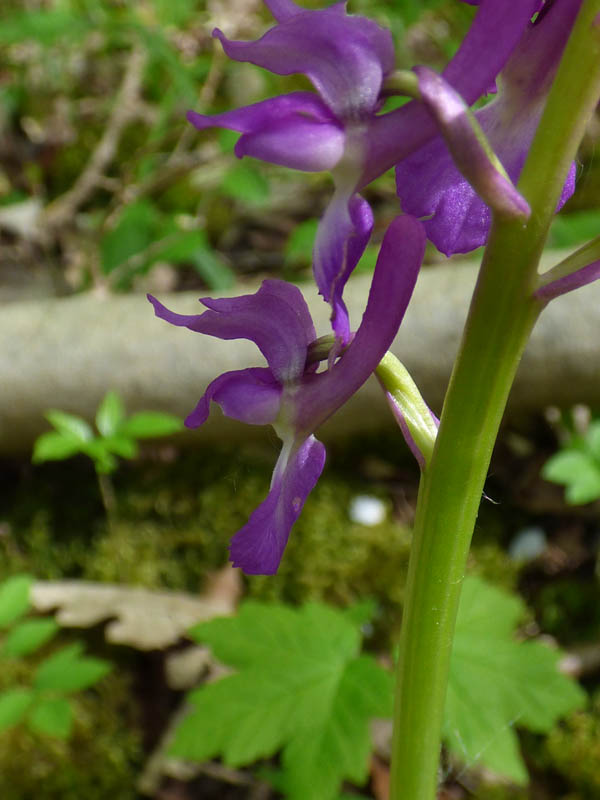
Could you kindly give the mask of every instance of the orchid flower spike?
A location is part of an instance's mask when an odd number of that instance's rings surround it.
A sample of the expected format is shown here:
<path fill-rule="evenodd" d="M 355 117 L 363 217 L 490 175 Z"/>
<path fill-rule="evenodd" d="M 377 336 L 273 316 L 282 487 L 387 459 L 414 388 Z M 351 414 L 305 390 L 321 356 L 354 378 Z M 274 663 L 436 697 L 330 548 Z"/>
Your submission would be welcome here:
<path fill-rule="evenodd" d="M 256 294 L 232 298 L 201 300 L 208 310 L 198 315 L 181 315 L 168 310 L 157 300 L 149 295 L 157 316 L 175 325 L 222 339 L 244 338 L 255 342 L 267 361 L 267 367 L 255 367 L 225 373 L 212 382 L 186 421 L 188 427 L 197 428 L 207 420 L 211 400 L 216 402 L 227 416 L 251 424 L 271 424 L 282 441 L 282 449 L 274 470 L 269 494 L 231 541 L 230 553 L 233 564 L 250 574 L 271 574 L 276 573 L 291 530 L 322 471 L 325 459 L 325 447 L 314 437 L 314 431 L 355 393 L 375 369 L 392 343 L 409 302 L 424 253 L 425 237 L 421 222 L 409 216 L 401 216 L 392 222 L 383 240 L 362 322 L 346 349 L 332 358 L 323 371 L 319 371 L 319 347 L 312 347 L 317 335 L 305 301 L 298 287 L 279 280 L 265 280 Z"/>
<path fill-rule="evenodd" d="M 350 326 L 342 295 L 345 283 L 364 251 L 373 227 L 373 216 L 368 203 L 355 192 L 436 134 L 436 125 L 417 103 L 380 116 L 385 84 L 394 69 L 394 53 L 391 33 L 367 18 L 346 14 L 344 1 L 321 10 L 306 10 L 290 0 L 265 0 L 278 23 L 255 42 L 229 41 L 219 29 L 214 31 L 228 56 L 238 61 L 249 62 L 281 75 L 301 73 L 308 77 L 318 93 L 294 92 L 210 117 L 191 111 L 187 117 L 197 128 L 224 127 L 241 132 L 235 151 L 240 158 L 246 155 L 304 171 L 331 171 L 336 189 L 320 224 L 314 248 L 314 274 L 320 294 L 332 305 L 332 328 L 343 346 L 349 342 Z M 539 0 L 483 0 L 471 29 L 444 74 L 469 104 L 486 91 L 505 62 L 537 6 Z"/>
<path fill-rule="evenodd" d="M 499 77 L 499 96 L 474 115 L 507 177 L 516 185 L 540 119 L 561 56 L 582 0 L 547 0 L 534 22 L 530 23 Z M 476 171 L 475 163 L 479 157 L 476 144 L 469 145 L 468 136 L 463 136 L 462 166 L 448 139 L 437 138 L 402 161 L 396 167 L 397 187 L 403 210 L 419 217 L 428 217 L 424 224 L 429 238 L 443 254 L 463 253 L 485 244 L 489 232 L 492 212 L 502 206 L 502 200 L 517 206 L 522 201 L 507 180 L 500 192 L 482 194 L 475 177 L 465 172 L 464 165 L 468 163 L 468 149 L 472 152 L 472 172 Z M 561 195 L 557 211 L 574 192 L 576 165 L 572 165 Z M 431 93 L 432 77 L 426 72 L 419 72 L 419 86 Z M 457 101 L 449 92 L 440 100 L 438 113 L 442 113 L 444 102 L 449 107 Z M 500 182 L 497 173 L 494 179 L 498 190 Z"/>

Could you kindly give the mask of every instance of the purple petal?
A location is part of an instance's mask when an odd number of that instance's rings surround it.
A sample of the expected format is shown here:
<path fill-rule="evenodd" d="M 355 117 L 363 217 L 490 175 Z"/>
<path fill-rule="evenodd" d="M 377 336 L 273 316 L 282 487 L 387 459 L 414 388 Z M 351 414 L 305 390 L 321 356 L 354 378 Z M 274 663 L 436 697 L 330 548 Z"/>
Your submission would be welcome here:
<path fill-rule="evenodd" d="M 316 122 L 307 118 L 296 117 L 275 122 L 255 133 L 243 135 L 236 144 L 235 151 L 238 158 L 247 155 L 271 163 L 308 172 L 315 172 L 333 169 L 342 157 L 344 151 L 345 137 L 344 130 L 336 123 Z"/>
<path fill-rule="evenodd" d="M 373 111 L 377 105 L 383 76 L 392 70 L 394 65 L 394 53 L 391 33 L 365 17 L 341 15 L 339 7 L 317 10 L 303 10 L 293 14 L 287 4 L 283 9 L 284 19 L 255 42 L 229 41 L 219 29 L 212 34 L 219 38 L 227 55 L 237 61 L 250 62 L 281 75 L 303 73 L 312 81 L 324 101 L 340 119 L 363 117 Z"/>
<path fill-rule="evenodd" d="M 252 340 L 264 355 L 275 379 L 282 383 L 300 378 L 304 370 L 308 345 L 316 338 L 314 326 L 305 300 L 297 287 L 280 280 L 265 280 L 256 294 L 230 298 L 211 299 L 206 297 L 200 301 L 210 310 L 198 315 L 182 315 L 170 311 L 154 298 L 148 295 L 157 316 L 175 325 L 185 327 L 194 331 L 226 340 L 242 338 Z"/>
<path fill-rule="evenodd" d="M 346 351 L 336 363 L 325 372 L 305 376 L 302 386 L 295 399 L 297 406 L 295 425 L 298 432 L 303 431 L 309 433 L 315 430 L 353 394 L 357 391 L 375 369 L 392 343 L 404 315 L 413 290 L 424 253 L 425 237 L 423 227 L 417 219 L 409 216 L 403 216 L 395 219 L 390 225 L 384 237 L 375 270 L 367 304 L 360 327 Z"/>
<path fill-rule="evenodd" d="M 600 260 L 597 260 L 572 273 L 543 286 L 535 292 L 534 296 L 543 301 L 547 302 L 561 295 L 572 291 L 600 279 Z"/>
<path fill-rule="evenodd" d="M 486 148 L 476 121 L 460 96 L 443 78 L 427 67 L 418 67 L 414 69 L 418 77 L 419 88 L 421 99 L 435 119 L 457 167 L 488 207 L 500 215 L 510 217 L 528 217 L 530 213 L 529 205 L 495 163 L 493 155 Z"/>
<path fill-rule="evenodd" d="M 542 113 L 546 96 L 580 4 L 579 0 L 563 0 L 552 4 L 533 26 L 528 27 L 502 73 L 502 93 L 491 103 L 475 114 L 512 182 L 517 183 Z M 467 252 L 486 243 L 491 219 L 490 213 L 452 163 L 445 146 L 437 139 L 397 165 L 397 186 L 403 209 L 417 216 L 432 216 L 425 223 L 428 236 L 445 255 Z M 574 191 L 575 170 L 572 166 L 562 191 L 557 211 Z"/>
<path fill-rule="evenodd" d="M 290 0 L 265 0 L 265 3 L 270 10 L 275 19 L 279 22 L 283 22 L 302 11 L 303 9 Z"/>
<path fill-rule="evenodd" d="M 212 381 L 194 410 L 185 420 L 185 425 L 190 428 L 198 428 L 208 419 L 211 400 L 219 405 L 226 416 L 250 424 L 261 425 L 273 423 L 277 417 L 280 409 L 282 387 L 274 379 L 269 368 L 250 368 L 242 370 L 227 372 Z"/>
<path fill-rule="evenodd" d="M 347 310 L 342 298 L 343 290 L 348 278 L 362 255 L 370 237 L 373 226 L 373 215 L 369 204 L 362 198 L 357 195 L 350 197 L 342 191 L 336 191 L 319 225 L 314 248 L 314 275 L 320 293 L 332 306 L 332 327 L 337 337 L 345 344 L 350 340 L 350 330 Z"/>
<path fill-rule="evenodd" d="M 456 53 L 443 72 L 444 77 L 470 105 L 484 93 L 502 69 L 511 53 L 539 6 L 539 0 L 492 0 L 481 0 L 477 14 L 468 32 Z"/>
<path fill-rule="evenodd" d="M 278 568 L 292 527 L 298 518 L 308 495 L 315 485 L 323 469 L 326 454 L 324 446 L 311 435 L 301 445 L 288 454 L 285 445 L 274 472 L 271 488 L 267 497 L 253 513 L 248 521 L 232 539 L 230 547 L 230 556 L 234 567 L 241 567 L 246 574 L 274 574 Z"/>
<path fill-rule="evenodd" d="M 496 76 L 501 70 L 538 7 L 539 0 L 482 0 L 476 16 L 459 49 L 444 71 L 443 76 L 458 92 L 469 106 L 473 103 L 492 86 Z M 374 118 L 370 124 L 366 141 L 367 150 L 364 171 L 357 188 L 363 186 L 429 141 L 437 132 L 435 124 L 419 104 L 412 102 L 394 111 Z"/>
<path fill-rule="evenodd" d="M 491 221 L 490 211 L 457 169 L 442 139 L 435 139 L 396 166 L 397 189 L 403 210 L 418 217 L 431 217 L 424 222 L 428 237 L 442 253 L 448 256 L 457 253 L 466 253 L 486 243 Z M 490 144 L 513 183 L 517 183 L 539 120 L 541 109 L 533 110 L 526 108 L 512 116 L 507 111 L 504 98 L 501 94 L 497 99 L 475 114 Z M 573 194 L 575 174 L 573 165 L 566 181 L 557 210 Z"/>
<path fill-rule="evenodd" d="M 248 155 L 273 163 L 306 171 L 319 171 L 334 168 L 343 152 L 345 138 L 343 129 L 327 107 L 317 95 L 307 92 L 296 92 L 270 99 L 238 109 L 211 116 L 203 115 L 193 111 L 188 112 L 187 118 L 199 131 L 211 127 L 222 127 L 238 131 L 243 134 L 236 146 L 236 154 L 240 157 Z"/>
<path fill-rule="evenodd" d="M 222 127 L 244 133 L 253 133 L 261 130 L 283 119 L 298 117 L 307 117 L 322 122 L 330 122 L 335 119 L 328 108 L 318 96 L 310 92 L 303 92 L 299 91 L 271 98 L 248 106 L 214 115 L 204 115 L 190 110 L 187 115 L 188 120 L 197 128 L 201 130 L 212 127 Z"/>

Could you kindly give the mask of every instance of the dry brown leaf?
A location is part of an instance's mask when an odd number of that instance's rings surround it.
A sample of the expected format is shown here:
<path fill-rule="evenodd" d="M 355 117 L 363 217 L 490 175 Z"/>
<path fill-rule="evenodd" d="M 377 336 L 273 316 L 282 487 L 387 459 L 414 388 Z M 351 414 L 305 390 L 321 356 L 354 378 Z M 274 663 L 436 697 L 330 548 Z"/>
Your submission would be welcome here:
<path fill-rule="evenodd" d="M 88 627 L 107 621 L 105 635 L 108 642 L 128 645 L 141 650 L 162 649 L 176 643 L 192 625 L 215 617 L 234 614 L 240 594 L 239 572 L 228 566 L 215 575 L 205 595 L 197 596 L 179 592 L 159 591 L 120 585 L 78 581 L 37 582 L 32 586 L 31 601 L 36 610 L 46 612 L 57 609 L 56 618 L 60 625 L 67 627 Z"/>

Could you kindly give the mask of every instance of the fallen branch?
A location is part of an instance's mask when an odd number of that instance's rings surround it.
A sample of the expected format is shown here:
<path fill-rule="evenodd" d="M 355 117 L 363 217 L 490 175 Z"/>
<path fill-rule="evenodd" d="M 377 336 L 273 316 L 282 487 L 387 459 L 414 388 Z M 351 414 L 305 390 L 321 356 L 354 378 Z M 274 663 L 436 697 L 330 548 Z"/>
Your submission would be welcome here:
<path fill-rule="evenodd" d="M 129 413 L 143 409 L 161 409 L 184 417 L 194 407 L 207 383 L 224 371 L 262 365 L 262 358 L 252 343 L 222 341 L 170 326 L 156 319 L 145 297 L 137 295 L 101 297 L 82 295 L 70 298 L 7 304 L 0 320 L 0 452 L 26 452 L 38 435 L 48 427 L 42 413 L 50 407 L 60 408 L 93 419 L 96 408 L 109 387 L 121 393 Z M 600 282 L 581 292 L 573 292 L 552 302 L 544 312 L 527 349 L 511 397 L 508 415 L 527 414 L 552 404 L 566 406 L 579 402 L 600 406 Z M 414 297 L 393 348 L 410 371 L 432 409 L 439 413 L 477 273 L 473 262 L 458 262 L 421 271 Z M 376 381 L 371 381 L 322 428 L 325 439 L 360 430 L 377 430 L 394 424 Z M 208 423 L 196 434 L 186 433 L 187 441 L 207 441 L 233 434 L 236 438 L 264 435 L 264 429 L 242 425 L 226 418 L 215 408 Z M 357 325 L 364 308 L 369 285 L 368 276 L 358 276 L 350 282 L 345 294 L 353 324 Z M 328 308 L 310 284 L 304 289 L 319 332 L 329 330 Z M 202 311 L 195 291 L 162 298 L 170 308 L 186 314 Z M 234 294 L 256 291 L 256 284 L 236 287 Z M 548 263 L 555 263 L 561 256 L 550 253 Z"/>

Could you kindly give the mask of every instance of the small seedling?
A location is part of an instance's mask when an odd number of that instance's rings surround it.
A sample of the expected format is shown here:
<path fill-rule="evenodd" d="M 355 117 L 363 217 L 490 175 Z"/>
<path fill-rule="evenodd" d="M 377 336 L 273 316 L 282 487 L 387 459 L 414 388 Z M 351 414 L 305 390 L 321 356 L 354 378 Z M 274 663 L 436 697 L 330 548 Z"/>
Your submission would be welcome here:
<path fill-rule="evenodd" d="M 600 498 L 600 419 L 592 421 L 584 433 L 575 433 L 566 442 L 561 449 L 546 462 L 541 473 L 546 480 L 565 485 L 565 497 L 567 502 L 572 505 L 579 505 L 589 503 Z"/>
<path fill-rule="evenodd" d="M 34 445 L 32 460 L 34 464 L 52 460 L 63 460 L 82 453 L 88 456 L 94 464 L 105 509 L 110 519 L 115 509 L 114 491 L 108 476 L 115 471 L 118 465 L 117 456 L 128 459 L 136 458 L 138 451 L 138 439 L 161 437 L 179 432 L 184 428 L 180 418 L 162 412 L 142 411 L 126 417 L 123 404 L 118 394 L 111 390 L 105 396 L 98 408 L 95 419 L 97 435 L 85 419 L 56 409 L 47 411 L 45 416 L 55 429 L 39 436 Z"/>
<path fill-rule="evenodd" d="M 71 734 L 73 714 L 69 694 L 89 688 L 103 678 L 112 668 L 108 661 L 84 655 L 84 645 L 80 642 L 75 642 L 56 651 L 38 663 L 34 671 L 32 686 L 14 686 L 0 691 L 0 733 L 23 722 L 32 732 L 65 739 Z M 33 577 L 20 573 L 0 583 L 0 664 L 24 658 L 33 654 L 53 639 L 60 629 L 54 618 L 25 618 L 30 608 L 30 593 Z"/>

